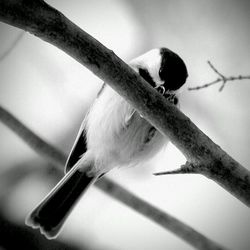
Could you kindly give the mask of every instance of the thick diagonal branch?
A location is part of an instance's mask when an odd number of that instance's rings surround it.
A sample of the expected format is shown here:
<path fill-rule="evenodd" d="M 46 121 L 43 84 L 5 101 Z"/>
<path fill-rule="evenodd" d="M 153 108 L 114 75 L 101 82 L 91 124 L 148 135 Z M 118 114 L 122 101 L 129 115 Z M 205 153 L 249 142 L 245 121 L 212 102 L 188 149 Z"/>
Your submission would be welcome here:
<path fill-rule="evenodd" d="M 73 23 L 57 10 L 51 7 L 41 0 L 16 0 L 8 1 L 0 0 L 0 20 L 25 30 L 56 46 L 74 58 L 111 86 L 130 103 L 152 124 L 160 131 L 169 137 L 170 139 L 194 166 L 204 166 L 197 169 L 200 173 L 215 181 L 247 205 L 250 206 L 250 172 L 227 154 L 192 123 L 189 118 L 172 105 L 166 102 L 163 96 L 155 91 L 137 74 L 126 64 L 110 50 L 108 49 Z"/>
<path fill-rule="evenodd" d="M 118 200 L 129 207 L 140 213 L 149 219 L 155 222 L 184 240 L 195 248 L 207 250 L 221 250 L 225 249 L 216 243 L 210 240 L 203 235 L 177 219 L 167 213 L 162 211 L 136 196 L 108 178 L 104 177 L 95 184 L 97 187 L 108 195 Z M 53 160 L 60 168 L 62 173 L 64 164 L 67 158 L 66 155 L 39 137 L 5 109 L 0 106 L 0 121 L 8 127 L 35 151 L 46 158 L 50 161 Z"/>

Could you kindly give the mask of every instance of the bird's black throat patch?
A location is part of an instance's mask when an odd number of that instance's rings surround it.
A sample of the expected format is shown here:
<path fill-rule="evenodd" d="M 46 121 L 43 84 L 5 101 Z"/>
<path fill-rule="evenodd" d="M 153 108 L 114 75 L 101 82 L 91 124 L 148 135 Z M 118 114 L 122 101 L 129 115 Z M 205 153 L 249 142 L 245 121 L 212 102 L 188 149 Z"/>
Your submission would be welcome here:
<path fill-rule="evenodd" d="M 144 80 L 146 80 L 152 87 L 156 87 L 156 84 L 153 79 L 149 73 L 147 69 L 143 68 L 139 68 L 139 72 L 140 76 L 144 78 Z"/>

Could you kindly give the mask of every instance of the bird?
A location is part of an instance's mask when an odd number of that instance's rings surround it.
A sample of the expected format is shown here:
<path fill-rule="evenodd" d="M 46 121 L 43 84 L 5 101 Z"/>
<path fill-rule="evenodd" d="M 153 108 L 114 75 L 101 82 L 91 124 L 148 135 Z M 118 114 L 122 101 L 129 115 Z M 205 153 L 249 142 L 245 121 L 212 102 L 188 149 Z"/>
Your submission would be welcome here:
<path fill-rule="evenodd" d="M 53 239 L 57 237 L 61 231 L 66 220 L 74 207 L 82 196 L 92 184 L 115 167 L 130 166 L 134 166 L 148 161 L 168 143 L 169 139 L 153 126 L 141 115 L 122 97 L 117 93 L 104 82 L 82 123 L 77 136 L 67 160 L 65 167 L 65 175 L 46 197 L 33 209 L 26 219 L 26 224 L 34 229 L 38 228 L 43 235 L 48 239 Z M 179 104 L 179 91 L 186 81 L 188 74 L 186 66 L 181 57 L 174 52 L 167 48 L 163 47 L 153 49 L 130 61 L 129 66 L 143 78 L 150 85 L 154 88 L 172 104 L 178 106 Z"/>

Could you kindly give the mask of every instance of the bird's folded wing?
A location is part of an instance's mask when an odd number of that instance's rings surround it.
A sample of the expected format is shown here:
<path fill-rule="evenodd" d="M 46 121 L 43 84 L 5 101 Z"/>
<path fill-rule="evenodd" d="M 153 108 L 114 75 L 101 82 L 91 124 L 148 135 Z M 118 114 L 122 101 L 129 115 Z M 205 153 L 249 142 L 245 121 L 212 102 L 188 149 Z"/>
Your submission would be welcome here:
<path fill-rule="evenodd" d="M 65 173 L 67 173 L 78 161 L 87 150 L 86 133 L 84 126 L 81 126 L 80 130 L 79 131 L 74 144 L 68 157 L 65 167 Z"/>

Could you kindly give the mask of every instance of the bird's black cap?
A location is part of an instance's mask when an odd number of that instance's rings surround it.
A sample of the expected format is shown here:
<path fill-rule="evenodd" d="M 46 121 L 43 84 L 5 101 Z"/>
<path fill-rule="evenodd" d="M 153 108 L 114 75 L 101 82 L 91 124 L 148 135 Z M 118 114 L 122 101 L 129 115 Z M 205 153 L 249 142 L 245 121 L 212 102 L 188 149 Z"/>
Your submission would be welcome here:
<path fill-rule="evenodd" d="M 160 53 L 162 57 L 161 65 L 160 68 L 159 73 L 160 79 L 164 82 L 164 86 L 166 90 L 170 91 L 174 91 L 178 89 L 185 83 L 188 76 L 188 74 L 187 69 L 184 62 L 177 54 L 166 48 L 160 48 Z"/>

